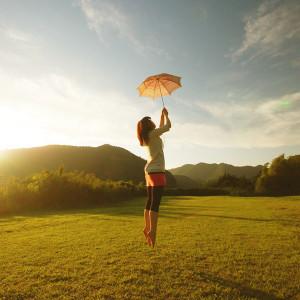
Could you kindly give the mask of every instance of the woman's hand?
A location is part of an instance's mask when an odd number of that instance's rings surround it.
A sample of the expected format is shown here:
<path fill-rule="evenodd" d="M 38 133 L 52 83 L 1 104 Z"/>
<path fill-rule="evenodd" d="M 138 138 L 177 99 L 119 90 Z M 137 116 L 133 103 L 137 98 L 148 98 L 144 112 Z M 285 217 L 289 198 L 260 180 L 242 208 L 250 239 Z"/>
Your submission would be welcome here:
<path fill-rule="evenodd" d="M 161 114 L 160 127 L 161 128 L 165 126 L 166 125 L 170 128 L 171 128 L 171 124 L 170 120 L 168 116 L 168 110 L 164 107 L 162 110 Z"/>
<path fill-rule="evenodd" d="M 168 116 L 168 110 L 164 107 L 162 110 L 162 114 L 164 114 L 167 118 Z"/>
<path fill-rule="evenodd" d="M 171 127 L 171 123 L 168 116 L 168 111 L 165 107 L 162 109 L 160 123 L 160 128 L 164 126 L 165 126 L 165 124 L 169 126 L 169 128 Z"/>

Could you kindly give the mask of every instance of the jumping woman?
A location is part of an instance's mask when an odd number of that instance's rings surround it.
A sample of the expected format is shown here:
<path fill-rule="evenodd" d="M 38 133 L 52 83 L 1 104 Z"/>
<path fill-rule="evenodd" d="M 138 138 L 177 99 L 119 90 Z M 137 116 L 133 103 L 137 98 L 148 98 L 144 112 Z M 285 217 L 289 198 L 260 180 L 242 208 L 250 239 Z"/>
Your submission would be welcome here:
<path fill-rule="evenodd" d="M 143 146 L 147 149 L 148 157 L 147 162 L 144 169 L 148 196 L 144 210 L 144 216 L 145 226 L 143 231 L 148 244 L 150 246 L 154 247 L 156 238 L 158 215 L 160 203 L 166 181 L 165 170 L 165 164 L 163 148 L 163 143 L 160 137 L 163 133 L 168 131 L 171 127 L 171 123 L 169 118 L 167 109 L 163 108 L 161 115 L 159 128 L 157 128 L 154 122 L 147 116 L 140 120 L 137 125 L 137 135 L 141 146 Z"/>

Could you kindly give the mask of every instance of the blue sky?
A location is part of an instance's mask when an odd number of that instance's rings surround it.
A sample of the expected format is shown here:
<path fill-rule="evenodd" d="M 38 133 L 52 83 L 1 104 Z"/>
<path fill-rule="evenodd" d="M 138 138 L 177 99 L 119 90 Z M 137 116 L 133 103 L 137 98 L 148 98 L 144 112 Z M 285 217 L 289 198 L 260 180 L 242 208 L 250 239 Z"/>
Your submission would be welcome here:
<path fill-rule="evenodd" d="M 46 0 L 0 0 L 0 118 L 1 134 L 0 149 L 56 144 L 86 145 L 97 146 L 107 143 L 125 148 L 145 158 L 144 148 L 139 147 L 135 132 L 137 121 L 146 114 L 158 122 L 162 102 L 139 97 L 136 88 L 148 75 L 165 72 L 181 76 L 183 87 L 165 99 L 173 125 L 171 131 L 164 136 L 166 164 L 169 169 L 186 163 L 209 162 L 223 162 L 239 165 L 253 165 L 265 163 L 280 154 L 292 155 L 300 153 L 300 85 L 300 2 L 296 0 L 276 1 L 232 1 L 168 0 L 162 1 Z"/>

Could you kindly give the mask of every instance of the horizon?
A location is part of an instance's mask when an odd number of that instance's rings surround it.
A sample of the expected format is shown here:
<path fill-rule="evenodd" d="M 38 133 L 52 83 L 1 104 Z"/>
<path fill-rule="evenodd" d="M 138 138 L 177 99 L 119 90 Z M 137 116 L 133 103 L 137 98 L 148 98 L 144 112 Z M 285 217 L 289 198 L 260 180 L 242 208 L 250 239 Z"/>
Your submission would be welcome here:
<path fill-rule="evenodd" d="M 120 148 L 126 150 L 140 158 L 144 159 L 144 158 L 136 154 L 125 148 L 118 145 L 113 145 L 106 143 L 107 144 L 97 145 L 99 146 L 79 145 L 59 144 L 53 144 L 43 145 L 31 147 L 10 148 L 8 149 L 0 149 L 0 154 L 11 151 L 20 150 L 27 150 L 39 148 L 52 147 L 60 146 L 63 147 L 79 147 L 94 148 L 98 148 L 104 146 L 108 146 Z M 225 161 L 219 162 L 211 162 L 199 161 L 195 163 L 186 163 L 169 168 L 165 168 L 168 170 L 177 168 L 181 167 L 185 165 L 189 165 L 208 164 L 224 164 L 231 165 L 235 167 L 253 167 L 262 166 L 266 163 L 271 163 L 271 161 L 276 157 L 273 157 L 270 161 L 266 161 L 265 163 L 253 165 L 247 164 L 240 165 L 234 164 L 229 163 Z M 284 153 L 280 153 L 283 154 L 286 158 L 292 156 L 294 155 L 287 155 Z M 300 155 L 300 154 L 293 154 L 296 155 Z M 0 158 L 1 160 L 1 155 Z"/>
<path fill-rule="evenodd" d="M 300 75 L 300 2 L 296 0 L 278 1 L 248 0 L 238 4 L 232 0 L 224 2 L 200 1 L 165 1 L 139 2 L 128 0 L 111 2 L 107 0 L 75 0 L 43 2 L 31 0 L 25 2 L 4 0 L 0 4 L 0 112 L 0 125 L 3 130 L 0 142 L 0 150 L 39 147 L 47 145 L 67 145 L 96 147 L 103 144 L 109 144 L 124 148 L 145 160 L 146 154 L 136 139 L 136 122 L 147 114 L 158 124 L 162 102 L 138 96 L 137 86 L 148 76 L 159 73 L 170 73 L 182 77 L 182 87 L 163 99 L 169 111 L 172 124 L 171 130 L 163 136 L 166 165 L 167 170 L 186 164 L 225 162 L 237 166 L 251 166 L 262 165 L 283 153 L 287 156 L 300 154 L 300 91 L 299 87 Z"/>

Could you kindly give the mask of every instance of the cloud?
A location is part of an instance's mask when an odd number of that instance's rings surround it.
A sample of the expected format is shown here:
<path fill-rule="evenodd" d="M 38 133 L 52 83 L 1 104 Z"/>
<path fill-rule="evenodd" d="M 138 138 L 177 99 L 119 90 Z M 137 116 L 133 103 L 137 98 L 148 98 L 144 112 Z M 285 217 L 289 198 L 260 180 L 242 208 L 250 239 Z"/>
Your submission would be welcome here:
<path fill-rule="evenodd" d="M 165 57 L 170 60 L 170 55 L 165 50 L 155 45 L 158 43 L 153 36 L 147 36 L 147 40 L 151 40 L 151 44 L 139 38 L 134 28 L 134 25 L 128 15 L 113 3 L 108 1 L 81 0 L 79 6 L 80 4 L 81 9 L 84 14 L 88 24 L 89 29 L 96 32 L 99 40 L 107 46 L 111 40 L 111 32 L 113 36 L 117 35 L 119 39 L 124 40 L 139 54 L 144 56 L 149 53 Z"/>
<path fill-rule="evenodd" d="M 115 6 L 111 3 L 102 1 L 100 2 L 96 2 L 89 0 L 81 0 L 81 6 L 82 10 L 87 20 L 89 28 L 97 33 L 102 42 L 106 42 L 104 37 L 105 33 L 105 27 L 107 26 L 113 29 L 121 37 L 126 38 L 134 45 L 141 47 L 139 42 L 134 35 L 130 27 L 128 17 L 123 13 Z"/>
<path fill-rule="evenodd" d="M 0 72 L 1 87 L 0 92 L 0 124 L 1 128 L 6 128 L 7 135 L 0 142 L 0 148 L 7 147 L 18 147 L 51 144 L 91 145 L 95 146 L 107 143 L 124 146 L 137 142 L 135 134 L 136 121 L 143 115 L 143 111 L 149 110 L 149 102 L 143 102 L 138 106 L 125 96 L 118 92 L 112 91 L 99 92 L 88 89 L 67 77 L 60 74 L 49 74 L 36 78 L 27 78 L 8 76 L 5 72 Z"/>
<path fill-rule="evenodd" d="M 300 57 L 291 61 L 291 65 L 295 68 L 299 68 L 300 66 Z"/>
<path fill-rule="evenodd" d="M 39 47 L 37 42 L 36 37 L 34 37 L 29 33 L 14 27 L 1 24 L 0 25 L 0 42 L 2 42 L 14 44 L 14 46 L 23 47 L 23 49 L 26 48 L 35 48 Z"/>
<path fill-rule="evenodd" d="M 300 123 L 299 119 L 300 111 L 300 92 L 289 94 L 273 99 L 266 99 L 258 103 L 243 103 L 232 100 L 224 102 L 212 103 L 197 102 L 197 107 L 208 113 L 212 117 L 210 121 L 204 120 L 197 122 L 182 122 L 173 126 L 173 130 L 176 134 L 170 133 L 173 143 L 191 143 L 202 146 L 223 148 L 224 147 L 242 147 L 246 148 L 265 147 L 274 147 L 294 145 L 298 143 L 300 132 Z"/>
<path fill-rule="evenodd" d="M 252 50 L 255 51 L 251 58 L 252 59 L 260 55 L 264 56 L 266 55 L 274 57 L 284 55 L 290 52 L 291 48 L 296 49 L 296 42 L 300 40 L 300 2 L 296 0 L 276 1 L 264 1 L 258 8 L 255 14 L 245 17 L 244 24 L 245 35 L 241 47 L 232 53 L 232 58 L 236 59 L 241 56 Z"/>
<path fill-rule="evenodd" d="M 30 43 L 32 41 L 32 37 L 29 34 L 22 31 L 18 30 L 14 28 L 10 28 L 2 25 L 1 27 L 0 25 L 0 34 L 11 40 L 18 42 L 26 43 Z"/>
<path fill-rule="evenodd" d="M 39 38 L 27 32 L 11 26 L 0 24 L 0 63 L 2 68 L 6 68 L 3 66 L 7 66 L 7 70 L 10 70 L 11 64 L 18 67 L 22 66 L 23 70 L 25 65 L 32 66 L 32 61 L 37 59 L 40 55 L 41 45 Z"/>

